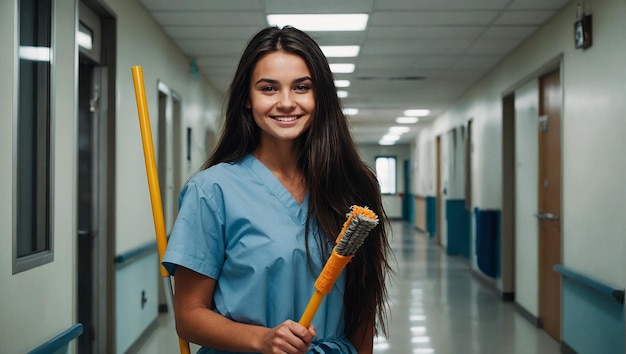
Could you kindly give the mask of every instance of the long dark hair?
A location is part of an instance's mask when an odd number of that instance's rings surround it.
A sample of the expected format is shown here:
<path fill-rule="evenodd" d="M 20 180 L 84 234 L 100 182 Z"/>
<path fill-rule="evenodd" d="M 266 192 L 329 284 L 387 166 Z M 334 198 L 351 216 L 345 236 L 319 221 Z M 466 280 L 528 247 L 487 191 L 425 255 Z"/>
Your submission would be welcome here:
<path fill-rule="evenodd" d="M 367 206 L 380 217 L 381 223 L 371 231 L 364 243 L 346 268 L 346 284 L 344 298 L 346 336 L 352 337 L 363 323 L 376 325 L 376 333 L 380 330 L 387 336 L 387 303 L 386 276 L 391 270 L 389 259 L 390 249 L 387 234 L 387 219 L 383 209 L 379 185 L 373 171 L 362 161 L 353 141 L 346 118 L 342 111 L 334 83 L 334 79 L 326 58 L 317 44 L 309 35 L 293 27 L 287 26 L 281 29 L 277 27 L 265 28 L 253 37 L 243 53 L 227 96 L 226 109 L 221 137 L 215 149 L 203 168 L 207 168 L 221 162 L 235 162 L 249 154 L 257 147 L 260 137 L 260 129 L 255 123 L 251 111 L 245 107 L 248 100 L 251 75 L 257 62 L 264 56 L 273 52 L 282 51 L 300 56 L 305 61 L 312 76 L 316 105 L 311 127 L 298 138 L 298 163 L 309 189 L 309 201 L 308 218 L 315 217 L 319 227 L 329 240 L 334 242 L 352 205 Z"/>

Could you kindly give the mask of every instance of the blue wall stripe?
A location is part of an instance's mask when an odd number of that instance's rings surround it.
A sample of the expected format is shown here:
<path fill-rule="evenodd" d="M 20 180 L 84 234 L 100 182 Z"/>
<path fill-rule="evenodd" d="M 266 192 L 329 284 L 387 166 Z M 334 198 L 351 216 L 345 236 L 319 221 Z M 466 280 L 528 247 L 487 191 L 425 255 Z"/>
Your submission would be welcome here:
<path fill-rule="evenodd" d="M 624 306 L 602 293 L 569 277 L 563 276 L 562 281 L 562 341 L 576 352 L 582 354 L 588 353 L 601 354 L 625 353 L 624 318 Z"/>
<path fill-rule="evenodd" d="M 60 353 L 67 350 L 67 347 L 71 341 L 75 339 L 80 336 L 83 332 L 83 325 L 80 323 L 74 325 L 54 338 L 31 351 L 27 354 L 43 354 Z"/>

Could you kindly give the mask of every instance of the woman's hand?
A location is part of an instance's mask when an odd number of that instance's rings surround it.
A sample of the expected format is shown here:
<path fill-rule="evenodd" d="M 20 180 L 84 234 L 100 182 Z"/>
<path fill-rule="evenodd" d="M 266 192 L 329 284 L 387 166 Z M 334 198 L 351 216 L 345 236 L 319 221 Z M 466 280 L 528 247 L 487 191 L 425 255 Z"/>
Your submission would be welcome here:
<path fill-rule="evenodd" d="M 298 323 L 291 320 L 287 320 L 279 325 L 267 331 L 262 340 L 262 354 L 269 354 L 285 353 L 292 354 L 302 354 L 306 353 L 313 339 L 316 335 L 315 327 L 311 325 L 308 329 Z"/>
<path fill-rule="evenodd" d="M 176 324 L 177 331 L 180 337 L 186 340 L 203 346 L 231 352 L 260 352 L 264 354 L 302 354 L 306 353 L 313 339 L 317 335 L 314 325 L 307 328 L 292 320 L 288 320 L 273 328 L 235 322 L 211 310 L 212 306 L 212 299 L 216 283 L 214 279 L 205 276 L 183 267 L 178 266 L 176 271 L 175 278 L 175 296 L 174 296 Z"/>

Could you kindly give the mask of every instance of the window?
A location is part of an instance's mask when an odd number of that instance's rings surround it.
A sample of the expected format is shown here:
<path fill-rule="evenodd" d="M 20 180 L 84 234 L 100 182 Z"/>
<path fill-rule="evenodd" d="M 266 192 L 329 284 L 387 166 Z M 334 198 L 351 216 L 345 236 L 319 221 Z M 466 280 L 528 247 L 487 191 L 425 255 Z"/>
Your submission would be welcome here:
<path fill-rule="evenodd" d="M 380 156 L 375 159 L 376 172 L 377 178 L 379 182 L 382 194 L 396 194 L 397 190 L 396 167 L 396 157 L 384 156 Z"/>
<path fill-rule="evenodd" d="M 29 269 L 52 260 L 50 231 L 51 227 L 50 213 L 51 197 L 51 119 L 50 99 L 52 50 L 51 46 L 52 38 L 51 0 L 44 1 L 32 0 L 20 0 L 19 5 L 19 37 L 17 89 L 16 130 L 16 159 L 14 163 L 16 189 L 15 190 L 15 224 L 13 250 L 14 260 L 13 273 Z"/>

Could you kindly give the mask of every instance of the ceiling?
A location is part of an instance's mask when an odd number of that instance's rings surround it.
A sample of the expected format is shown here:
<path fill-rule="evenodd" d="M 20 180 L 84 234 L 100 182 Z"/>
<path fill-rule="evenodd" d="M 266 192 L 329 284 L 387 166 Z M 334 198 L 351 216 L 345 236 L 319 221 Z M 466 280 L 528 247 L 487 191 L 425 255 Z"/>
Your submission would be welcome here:
<path fill-rule="evenodd" d="M 356 143 L 377 143 L 405 109 L 431 109 L 430 115 L 411 127 L 411 131 L 403 136 L 399 143 L 409 142 L 421 124 L 426 123 L 447 110 L 461 95 L 565 5 L 570 0 L 226 0 L 186 0 L 182 1 L 160 0 L 139 0 L 182 51 L 195 60 L 198 70 L 222 92 L 226 91 L 245 45 L 252 35 L 268 25 L 266 18 L 267 14 L 340 13 L 369 13 L 368 27 L 363 32 L 309 32 L 320 45 L 361 45 L 357 58 L 329 58 L 330 63 L 353 62 L 357 66 L 352 74 L 336 74 L 336 79 L 349 79 L 348 97 L 342 98 L 343 108 L 358 108 L 360 113 L 349 117 Z"/>

